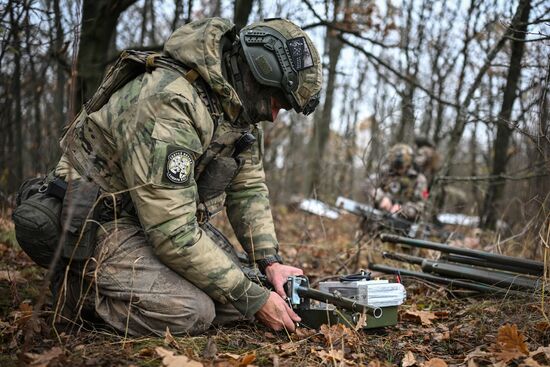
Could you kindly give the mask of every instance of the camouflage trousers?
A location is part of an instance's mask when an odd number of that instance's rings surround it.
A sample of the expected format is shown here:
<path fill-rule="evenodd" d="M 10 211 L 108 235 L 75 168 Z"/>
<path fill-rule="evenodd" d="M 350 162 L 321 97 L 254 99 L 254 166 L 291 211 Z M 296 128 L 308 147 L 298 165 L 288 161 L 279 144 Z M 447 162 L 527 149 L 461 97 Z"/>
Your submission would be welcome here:
<path fill-rule="evenodd" d="M 152 335 L 163 335 L 168 327 L 172 334 L 196 334 L 205 331 L 212 325 L 216 326 L 245 319 L 231 304 L 223 305 L 211 299 L 208 295 L 162 263 L 155 255 L 152 247 L 147 241 L 139 223 L 124 219 L 103 224 L 102 234 L 99 235 L 94 257 L 76 271 L 74 266 L 65 272 L 66 276 L 60 287 L 57 311 L 61 317 L 72 322 L 97 317 L 118 332 L 134 336 Z M 224 240 L 211 226 L 202 227 L 217 243 Z M 220 244 L 227 251 L 227 244 Z"/>

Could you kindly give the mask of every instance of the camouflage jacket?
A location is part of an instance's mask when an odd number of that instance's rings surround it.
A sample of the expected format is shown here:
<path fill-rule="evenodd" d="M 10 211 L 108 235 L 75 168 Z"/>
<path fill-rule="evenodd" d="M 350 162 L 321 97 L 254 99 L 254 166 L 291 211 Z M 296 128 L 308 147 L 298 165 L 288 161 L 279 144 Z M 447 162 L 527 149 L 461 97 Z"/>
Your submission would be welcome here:
<path fill-rule="evenodd" d="M 401 205 L 400 215 L 407 219 L 414 220 L 418 218 L 422 213 L 425 207 L 426 201 L 428 197 L 428 192 L 427 181 L 424 175 L 411 168 L 404 175 L 400 175 L 391 170 L 385 171 L 382 175 L 378 189 L 376 189 L 375 203 L 378 208 L 382 200 L 386 197 L 391 200 L 392 203 Z"/>
<path fill-rule="evenodd" d="M 247 317 L 255 314 L 267 300 L 269 291 L 248 280 L 243 273 L 197 224 L 197 208 L 201 207 L 211 213 L 218 211 L 220 205 L 225 205 L 230 222 L 242 246 L 254 260 L 278 253 L 278 247 L 269 202 L 262 161 L 262 133 L 259 126 L 238 126 L 234 123 L 241 109 L 241 103 L 235 91 L 222 75 L 220 42 L 225 35 L 231 35 L 235 28 L 229 21 L 213 18 L 191 23 L 175 31 L 165 44 L 164 52 L 197 72 L 211 89 L 224 112 L 213 119 L 204 101 L 187 79 L 173 70 L 158 68 L 139 76 L 114 93 L 104 107 L 88 116 L 83 110 L 61 143 L 64 154 L 56 169 L 58 175 L 68 177 L 73 167 L 78 174 L 90 177 L 106 192 L 128 191 L 142 226 L 157 255 L 164 263 L 203 290 L 214 299 L 223 303 L 230 302 Z M 257 139 L 252 148 L 238 155 L 242 166 L 222 195 L 199 202 L 196 173 L 207 155 L 216 159 L 233 155 L 236 137 L 249 130 Z"/>

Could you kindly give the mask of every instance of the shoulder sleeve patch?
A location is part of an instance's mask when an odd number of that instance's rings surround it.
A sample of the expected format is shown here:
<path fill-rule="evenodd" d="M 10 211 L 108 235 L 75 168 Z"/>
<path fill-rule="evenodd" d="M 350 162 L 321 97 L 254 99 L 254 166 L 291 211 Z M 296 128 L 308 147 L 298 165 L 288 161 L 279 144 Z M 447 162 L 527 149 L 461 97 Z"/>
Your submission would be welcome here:
<path fill-rule="evenodd" d="M 163 174 L 162 181 L 166 183 L 179 184 L 183 185 L 188 183 L 193 174 L 194 164 L 194 160 L 192 154 L 186 150 L 178 146 L 168 145 L 166 151 L 166 155 Z"/>

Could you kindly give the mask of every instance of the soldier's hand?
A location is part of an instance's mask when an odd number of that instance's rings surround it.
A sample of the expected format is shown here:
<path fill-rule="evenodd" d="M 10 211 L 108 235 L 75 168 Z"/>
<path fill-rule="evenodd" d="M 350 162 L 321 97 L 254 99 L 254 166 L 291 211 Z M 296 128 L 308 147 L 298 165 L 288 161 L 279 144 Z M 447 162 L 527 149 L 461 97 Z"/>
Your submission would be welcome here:
<path fill-rule="evenodd" d="M 287 297 L 284 289 L 284 285 L 287 281 L 289 276 L 299 275 L 303 275 L 303 270 L 292 266 L 285 265 L 278 263 L 274 263 L 270 265 L 264 270 L 269 281 L 273 286 L 276 293 L 284 299 L 288 298 Z"/>
<path fill-rule="evenodd" d="M 388 197 L 384 197 L 381 201 L 379 205 L 379 208 L 386 211 L 390 211 L 392 207 L 392 202 Z"/>
<path fill-rule="evenodd" d="M 391 206 L 390 212 L 393 214 L 399 212 L 401 210 L 401 206 L 399 204 L 395 204 Z"/>
<path fill-rule="evenodd" d="M 302 320 L 276 292 L 270 292 L 270 295 L 267 301 L 264 305 L 255 315 L 262 323 L 276 331 L 282 330 L 284 328 L 292 333 L 295 329 L 295 323 Z"/>

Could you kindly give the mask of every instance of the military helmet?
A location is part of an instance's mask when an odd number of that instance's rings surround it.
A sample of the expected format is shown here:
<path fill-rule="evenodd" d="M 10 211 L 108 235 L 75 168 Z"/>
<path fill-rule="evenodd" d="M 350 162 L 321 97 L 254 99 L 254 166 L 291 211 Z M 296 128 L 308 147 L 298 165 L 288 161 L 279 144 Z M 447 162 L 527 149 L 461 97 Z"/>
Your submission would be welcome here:
<path fill-rule="evenodd" d="M 414 162 L 419 168 L 423 168 L 427 165 L 434 160 L 435 154 L 435 149 L 429 146 L 423 146 L 418 149 L 414 158 Z"/>
<path fill-rule="evenodd" d="M 400 143 L 391 147 L 388 154 L 388 160 L 391 167 L 392 168 L 397 170 L 402 169 L 407 169 L 411 167 L 413 158 L 413 151 L 412 147 L 406 144 Z"/>
<path fill-rule="evenodd" d="M 319 94 L 322 82 L 322 69 L 319 54 L 307 34 L 295 24 L 287 20 L 276 18 L 253 23 L 242 29 L 239 37 L 245 57 L 254 77 L 259 84 L 280 89 L 288 102 L 296 111 L 308 115 L 314 111 L 319 102 Z"/>

